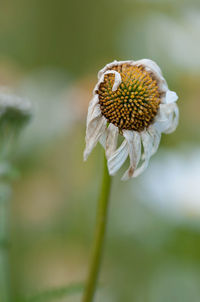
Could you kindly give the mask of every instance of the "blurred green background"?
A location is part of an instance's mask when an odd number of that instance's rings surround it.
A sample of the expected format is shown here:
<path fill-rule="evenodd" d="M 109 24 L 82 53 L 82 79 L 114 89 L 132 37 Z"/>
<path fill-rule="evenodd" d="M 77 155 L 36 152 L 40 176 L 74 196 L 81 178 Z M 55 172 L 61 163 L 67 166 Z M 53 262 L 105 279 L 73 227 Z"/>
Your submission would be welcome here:
<path fill-rule="evenodd" d="M 60 0 L 0 0 L 0 84 L 4 87 L 11 87 L 18 95 L 29 97 L 34 106 L 34 117 L 31 124 L 25 130 L 13 155 L 13 164 L 21 173 L 14 182 L 11 204 L 10 225 L 10 266 L 12 301 L 22 301 L 22 297 L 31 295 L 40 290 L 65 286 L 76 281 L 81 282 L 85 280 L 93 235 L 97 197 L 101 175 L 103 151 L 99 145 L 93 152 L 87 162 L 83 164 L 82 155 L 84 147 L 85 123 L 88 103 L 91 97 L 98 70 L 113 59 L 120 60 L 148 58 L 155 60 L 162 69 L 171 90 L 176 91 L 179 96 L 180 122 L 177 131 L 169 136 L 163 135 L 160 149 L 150 163 L 149 169 L 140 177 L 124 183 L 120 181 L 121 170 L 113 180 L 109 221 L 104 258 L 100 277 L 103 287 L 98 292 L 96 301 L 109 302 L 122 302 L 126 301 L 143 302 L 196 302 L 200 301 L 200 134 L 200 104 L 199 100 L 200 90 L 200 1 L 163 0 L 106 0 L 102 1 Z M 51 301 L 80 301 L 81 294 L 69 298 L 55 299 Z"/>

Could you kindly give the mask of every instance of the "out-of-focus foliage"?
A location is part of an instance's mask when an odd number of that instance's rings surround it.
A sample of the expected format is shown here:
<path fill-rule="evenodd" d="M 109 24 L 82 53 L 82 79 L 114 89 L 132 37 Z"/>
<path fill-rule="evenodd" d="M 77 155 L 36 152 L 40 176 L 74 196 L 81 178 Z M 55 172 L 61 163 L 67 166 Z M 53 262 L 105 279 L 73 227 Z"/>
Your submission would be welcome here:
<path fill-rule="evenodd" d="M 197 179 L 197 168 L 193 167 L 200 154 L 200 121 L 199 117 L 200 105 L 199 99 L 200 65 L 199 55 L 200 37 L 199 32 L 200 6 L 199 1 L 125 0 L 82 1 L 24 0 L 1 0 L 0 9 L 0 86 L 12 86 L 14 91 L 23 96 L 31 99 L 34 110 L 34 118 L 20 139 L 14 161 L 21 174 L 15 183 L 11 206 L 10 229 L 11 242 L 10 251 L 10 265 L 12 301 L 17 302 L 40 291 L 64 286 L 85 280 L 94 226 L 97 196 L 101 174 L 102 152 L 100 145 L 93 153 L 87 163 L 82 162 L 82 153 L 84 148 L 85 122 L 87 107 L 95 83 L 97 71 L 107 63 L 115 59 L 139 59 L 144 57 L 153 59 L 161 66 L 170 88 L 179 94 L 180 123 L 176 132 L 169 136 L 163 135 L 161 145 L 162 149 L 154 157 L 149 168 L 140 178 L 125 183 L 120 181 L 121 171 L 115 178 L 113 183 L 109 222 L 105 254 L 101 275 L 102 288 L 98 293 L 96 301 L 175 302 L 198 302 L 200 298 L 200 258 L 199 205 L 200 187 L 194 184 Z M 54 301 L 80 301 L 80 294 L 67 298 L 63 297 Z M 170 155 L 173 160 L 166 166 Z"/>

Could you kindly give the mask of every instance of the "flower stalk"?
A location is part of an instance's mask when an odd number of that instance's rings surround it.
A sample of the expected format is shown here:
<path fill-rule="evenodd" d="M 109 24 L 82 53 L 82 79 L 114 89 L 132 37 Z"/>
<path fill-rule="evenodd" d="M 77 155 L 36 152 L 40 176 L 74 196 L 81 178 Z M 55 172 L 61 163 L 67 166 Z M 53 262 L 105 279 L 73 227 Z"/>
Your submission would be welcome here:
<path fill-rule="evenodd" d="M 9 204 L 9 191 L 8 193 L 9 187 L 5 184 L 6 185 L 1 184 L 0 205 L 0 301 L 9 302 L 10 302 L 10 284 L 9 277 L 10 273 L 9 260 L 9 233 L 8 226 Z"/>
<path fill-rule="evenodd" d="M 23 127 L 30 121 L 31 115 L 31 105 L 29 101 L 18 97 L 14 95 L 6 94 L 0 91 L 0 139 L 1 143 L 0 148 L 0 301 L 5 302 L 11 302 L 12 296 L 10 276 L 9 249 L 9 227 L 10 205 L 9 201 L 11 190 L 10 182 L 15 174 L 15 169 L 13 169 L 11 162 L 12 157 L 12 153 L 15 152 L 17 139 Z"/>
<path fill-rule="evenodd" d="M 94 242 L 89 271 L 88 278 L 82 302 L 92 302 L 93 300 L 97 284 L 100 267 L 103 251 L 103 247 L 106 230 L 107 221 L 108 215 L 108 211 L 109 199 L 111 184 L 111 178 L 108 172 L 107 164 L 107 160 L 104 155 L 104 166 L 102 183 L 101 190 L 98 203 L 97 217 L 96 224 L 96 228 Z"/>

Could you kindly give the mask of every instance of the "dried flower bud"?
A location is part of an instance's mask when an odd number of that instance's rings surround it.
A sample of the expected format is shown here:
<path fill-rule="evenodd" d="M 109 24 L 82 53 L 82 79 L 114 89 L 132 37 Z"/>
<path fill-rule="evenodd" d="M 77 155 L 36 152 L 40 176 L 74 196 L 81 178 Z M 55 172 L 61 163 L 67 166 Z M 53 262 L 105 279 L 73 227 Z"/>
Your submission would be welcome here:
<path fill-rule="evenodd" d="M 31 103 L 27 100 L 16 96 L 3 93 L 0 93 L 0 130 L 1 132 L 3 128 L 7 127 L 12 127 L 16 130 L 21 127 L 28 122 L 31 117 Z"/>

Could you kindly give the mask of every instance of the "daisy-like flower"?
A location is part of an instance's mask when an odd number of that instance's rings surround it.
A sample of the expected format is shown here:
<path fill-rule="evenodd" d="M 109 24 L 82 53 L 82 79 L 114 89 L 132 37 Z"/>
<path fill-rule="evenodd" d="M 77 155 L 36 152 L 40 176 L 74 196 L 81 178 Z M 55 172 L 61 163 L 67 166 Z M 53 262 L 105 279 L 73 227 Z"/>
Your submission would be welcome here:
<path fill-rule="evenodd" d="M 153 60 L 146 59 L 135 61 L 115 61 L 107 65 L 98 72 L 98 82 L 95 87 L 93 93 L 93 97 L 89 104 L 87 120 L 86 139 L 86 147 L 84 153 L 84 159 L 85 161 L 99 140 L 105 149 L 109 173 L 110 175 L 114 175 L 121 167 L 129 155 L 130 161 L 130 166 L 121 179 L 126 180 L 132 177 L 136 177 L 142 173 L 147 167 L 151 156 L 157 151 L 161 137 L 161 133 L 171 133 L 177 128 L 179 113 L 176 103 L 178 98 L 176 93 L 169 90 L 166 82 L 159 67 Z M 120 133 L 124 139 L 120 146 L 118 146 L 118 137 Z"/>

